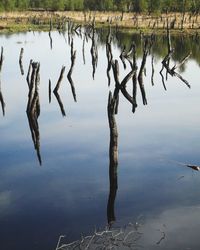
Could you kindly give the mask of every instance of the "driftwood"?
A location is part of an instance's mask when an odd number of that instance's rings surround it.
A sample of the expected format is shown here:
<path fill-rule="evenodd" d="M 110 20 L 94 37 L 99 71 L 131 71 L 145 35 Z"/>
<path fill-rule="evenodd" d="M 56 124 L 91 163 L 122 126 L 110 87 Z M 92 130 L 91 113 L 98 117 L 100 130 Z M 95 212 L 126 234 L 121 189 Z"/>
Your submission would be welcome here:
<path fill-rule="evenodd" d="M 21 75 L 24 75 L 24 72 L 22 60 L 24 51 L 23 47 L 22 49 L 21 47 L 19 59 L 19 63 L 20 67 Z"/>
<path fill-rule="evenodd" d="M 74 51 L 73 46 L 73 40 L 72 38 L 71 45 L 71 66 L 69 71 L 67 75 L 68 80 L 70 84 L 73 96 L 75 102 L 77 101 L 75 87 L 74 88 L 74 83 L 71 76 L 72 74 L 75 63 L 76 55 L 76 51 Z"/>
<path fill-rule="evenodd" d="M 40 114 L 40 110 L 39 95 L 38 88 L 40 80 L 40 76 L 39 74 L 40 68 L 40 64 L 35 62 L 32 62 L 31 65 L 32 72 L 31 73 L 31 79 L 29 85 L 29 92 L 28 97 L 27 110 L 26 110 L 29 123 L 29 125 L 35 149 L 37 153 L 38 160 L 40 164 L 41 165 L 42 165 L 42 161 L 40 151 L 40 135 L 39 131 L 38 118 Z"/>

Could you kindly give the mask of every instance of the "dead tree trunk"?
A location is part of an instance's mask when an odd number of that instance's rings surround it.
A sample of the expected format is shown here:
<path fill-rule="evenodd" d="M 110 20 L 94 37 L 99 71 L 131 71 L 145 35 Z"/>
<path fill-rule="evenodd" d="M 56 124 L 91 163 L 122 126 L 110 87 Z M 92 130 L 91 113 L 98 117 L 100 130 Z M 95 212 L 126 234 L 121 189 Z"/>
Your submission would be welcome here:
<path fill-rule="evenodd" d="M 138 76 L 138 80 L 142 96 L 143 104 L 146 105 L 147 105 L 147 102 L 145 89 L 143 81 L 143 77 L 144 71 L 145 66 L 148 53 L 148 39 L 145 39 L 143 51 L 143 56 L 139 72 Z"/>
<path fill-rule="evenodd" d="M 74 85 L 74 83 L 71 76 L 72 74 L 75 63 L 76 55 L 76 51 L 74 51 L 73 46 L 73 40 L 72 38 L 71 45 L 71 66 L 69 71 L 67 75 L 67 77 L 71 87 L 73 97 L 75 102 L 77 101 L 76 97 L 76 93 Z"/>
<path fill-rule="evenodd" d="M 62 102 L 60 96 L 58 92 L 54 92 L 54 94 L 56 98 L 60 108 L 61 112 L 63 116 L 66 116 L 66 114 L 63 103 Z"/>
<path fill-rule="evenodd" d="M 0 80 L 0 101 L 2 109 L 3 115 L 4 117 L 5 115 L 5 104 L 2 92 L 1 91 L 1 78 Z M 3 47 L 1 47 L 1 51 L 0 62 L 0 74 L 1 74 L 4 57 L 3 54 Z"/>
<path fill-rule="evenodd" d="M 118 159 L 118 136 L 117 125 L 115 119 L 116 100 L 117 100 L 115 96 L 112 97 L 112 93 L 110 92 L 109 94 L 107 110 L 110 131 L 110 135 L 109 156 L 109 172 L 110 188 L 108 201 L 107 208 L 107 220 L 110 227 L 115 220 L 115 208 L 114 210 L 116 196 L 118 187 L 117 175 Z"/>
<path fill-rule="evenodd" d="M 92 74 L 94 80 L 94 78 L 97 66 L 98 60 L 98 53 L 97 46 L 95 40 L 95 24 L 93 21 L 92 34 L 92 44 L 90 52 L 91 52 L 92 60 L 93 73 Z"/>
<path fill-rule="evenodd" d="M 125 46 L 124 46 L 122 51 L 120 55 L 120 58 L 123 64 L 124 68 L 125 69 L 126 69 L 125 56 L 126 52 L 125 51 Z"/>
<path fill-rule="evenodd" d="M 62 67 L 59 78 L 55 87 L 53 91 L 55 93 L 56 91 L 57 93 L 59 89 L 64 75 L 65 70 L 65 66 L 62 66 Z"/>
<path fill-rule="evenodd" d="M 86 64 L 85 53 L 85 43 L 86 39 L 86 35 L 85 33 L 83 40 L 82 51 L 83 59 L 83 63 Z"/>
<path fill-rule="evenodd" d="M 40 110 L 39 95 L 38 89 L 40 78 L 39 72 L 40 68 L 40 64 L 38 63 L 32 62 L 34 63 L 31 63 L 32 70 L 31 75 L 31 80 L 29 86 L 29 91 L 27 107 L 27 114 L 28 120 L 34 146 L 37 153 L 38 160 L 40 164 L 41 165 L 42 165 L 42 161 L 40 151 L 40 135 L 39 131 L 38 118 L 40 114 Z"/>
<path fill-rule="evenodd" d="M 112 53 L 111 40 L 112 40 L 111 35 L 111 28 L 110 26 L 109 31 L 106 41 L 106 52 L 108 64 L 107 69 L 108 87 L 109 85 L 110 87 L 111 80 L 110 75 L 110 71 L 112 67 L 112 63 L 113 57 Z"/>
<path fill-rule="evenodd" d="M 32 62 L 33 62 L 31 58 L 29 65 L 28 71 L 27 75 L 26 80 L 28 84 L 29 87 L 30 84 L 30 76 L 31 72 Z"/>
<path fill-rule="evenodd" d="M 54 88 L 53 92 L 58 102 L 61 112 L 63 116 L 67 116 L 66 115 L 63 104 L 59 95 L 58 92 L 59 89 L 64 75 L 65 70 L 65 66 L 63 66 L 61 70 L 60 75 L 55 88 Z"/>
<path fill-rule="evenodd" d="M 132 80 L 133 86 L 132 91 L 133 89 L 132 93 L 133 97 L 132 106 L 132 111 L 134 114 L 137 107 L 137 70 L 138 66 L 137 68 L 136 53 L 136 47 L 134 43 L 133 44 L 133 64 L 132 66 L 135 71 L 135 73 L 133 75 Z"/>
<path fill-rule="evenodd" d="M 114 97 L 116 98 L 117 102 L 116 108 L 115 110 L 115 114 L 117 114 L 119 98 L 119 91 L 121 91 L 125 98 L 133 105 L 134 101 L 131 95 L 130 96 L 126 89 L 126 86 L 129 80 L 132 78 L 136 71 L 136 69 L 132 67 L 131 71 L 127 74 L 121 82 L 120 84 L 119 77 L 119 64 L 117 60 L 114 61 L 116 62 L 112 62 L 113 75 L 114 75 L 115 82 L 115 86 Z"/>
<path fill-rule="evenodd" d="M 191 87 L 188 81 L 183 78 L 180 74 L 176 72 L 176 69 L 182 65 L 187 61 L 191 54 L 191 52 L 182 59 L 180 63 L 176 65 L 176 63 L 171 69 L 170 66 L 170 60 L 175 50 L 173 49 L 171 45 L 171 41 L 170 34 L 169 25 L 167 25 L 167 33 L 168 49 L 168 53 L 165 57 L 162 62 L 162 68 L 160 72 L 160 74 L 161 74 L 164 87 L 166 88 L 164 82 L 164 78 L 162 74 L 163 69 L 165 68 L 166 70 L 166 74 L 170 74 L 172 77 L 175 76 L 179 78 L 180 80 L 186 84 L 186 86 L 190 88 Z"/>
<path fill-rule="evenodd" d="M 5 104 L 3 96 L 1 89 L 1 80 L 0 83 L 0 101 L 2 109 L 3 116 L 5 116 Z"/>
<path fill-rule="evenodd" d="M 24 72 L 22 60 L 23 56 L 24 50 L 25 49 L 21 48 L 19 59 L 19 63 L 20 67 L 21 75 L 24 75 Z"/>
<path fill-rule="evenodd" d="M 0 62 L 0 72 L 1 72 L 4 58 L 3 53 L 3 47 L 1 47 L 1 51 Z"/>
<path fill-rule="evenodd" d="M 49 103 L 51 103 L 51 80 L 49 78 Z"/>
<path fill-rule="evenodd" d="M 53 47 L 53 42 L 51 34 L 51 31 L 49 31 L 48 35 L 49 33 L 50 45 L 51 51 Z"/>

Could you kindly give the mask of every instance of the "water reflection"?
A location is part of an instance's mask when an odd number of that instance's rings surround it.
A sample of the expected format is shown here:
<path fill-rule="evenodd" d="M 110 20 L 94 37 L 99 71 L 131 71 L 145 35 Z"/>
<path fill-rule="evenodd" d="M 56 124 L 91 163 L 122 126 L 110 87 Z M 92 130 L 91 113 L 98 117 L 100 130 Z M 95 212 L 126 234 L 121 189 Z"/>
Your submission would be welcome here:
<path fill-rule="evenodd" d="M 115 95 L 112 96 L 112 95 L 111 91 L 109 94 L 107 110 L 110 132 L 110 136 L 109 157 L 109 172 L 110 188 L 108 201 L 107 208 L 107 216 L 108 224 L 111 226 L 114 221 L 115 223 L 115 201 L 118 185 L 117 177 L 118 157 L 118 133 L 117 126 L 115 118 L 115 114 L 118 103 L 118 101 L 119 95 L 118 97 L 119 90 L 115 89 Z M 116 94 L 117 91 L 117 96 Z"/>
<path fill-rule="evenodd" d="M 0 81 L 0 101 L 2 109 L 3 115 L 4 117 L 5 115 L 5 104 L 3 96 L 1 89 L 1 79 Z"/>
<path fill-rule="evenodd" d="M 42 161 L 40 151 L 40 135 L 38 122 L 38 118 L 40 114 L 40 107 L 39 96 L 38 87 L 40 79 L 39 70 L 40 72 L 40 64 L 35 62 L 32 62 L 31 65 L 32 68 L 31 79 L 28 80 L 29 84 L 29 91 L 27 107 L 27 115 L 30 129 L 34 146 L 35 150 L 36 150 L 39 163 L 42 164 Z"/>
<path fill-rule="evenodd" d="M 1 174 L 6 177 L 1 186 L 2 192 L 8 189 L 9 183 L 13 183 L 10 188 L 18 198 L 12 202 L 17 206 L 12 209 L 13 217 L 2 212 L 0 215 L 9 221 L 9 228 L 3 223 L 2 229 L 3 247 L 7 243 L 5 232 L 16 228 L 11 218 L 15 217 L 24 226 L 20 228 L 22 236 L 26 230 L 29 214 L 23 211 L 30 211 L 33 223 L 28 226 L 30 230 L 29 239 L 47 245 L 42 249 L 49 249 L 57 239 L 59 233 L 67 233 L 70 240 L 77 239 L 81 233 L 90 233 L 95 224 L 102 228 L 107 222 L 111 227 L 115 221 L 122 223 L 128 218 L 136 218 L 141 212 L 148 213 L 153 213 L 166 207 L 193 201 L 199 196 L 199 191 L 195 188 L 195 193 L 191 192 L 194 183 L 185 172 L 182 185 L 173 182 L 177 176 L 182 176 L 184 170 L 170 166 L 162 165 L 156 161 L 160 154 L 164 154 L 169 158 L 191 157 L 197 163 L 199 146 L 198 129 L 199 120 L 198 111 L 198 88 L 194 83 L 194 93 L 178 85 L 176 78 L 170 79 L 169 83 L 173 82 L 168 93 L 161 91 L 162 85 L 157 84 L 161 79 L 158 73 L 162 64 L 161 62 L 168 52 L 166 38 L 155 36 L 154 45 L 150 46 L 152 38 L 139 35 L 132 35 L 121 33 L 118 29 L 116 39 L 115 30 L 95 31 L 96 45 L 99 49 L 98 68 L 95 68 L 95 85 L 91 84 L 92 78 L 90 72 L 91 64 L 83 65 L 82 61 L 91 58 L 92 32 L 91 28 L 82 38 L 75 33 L 70 35 L 70 43 L 68 47 L 61 35 L 52 32 L 55 38 L 53 49 L 47 58 L 49 39 L 47 33 L 35 34 L 34 43 L 26 46 L 27 56 L 23 60 L 27 66 L 31 57 L 42 63 L 40 73 L 43 83 L 40 87 L 40 99 L 39 95 L 37 74 L 33 76 L 33 71 L 37 72 L 35 63 L 30 62 L 27 77 L 27 81 L 29 88 L 29 100 L 27 106 L 27 116 L 34 146 L 39 162 L 42 163 L 40 148 L 40 132 L 44 141 L 43 164 L 48 167 L 41 169 L 35 168 L 38 162 L 31 159 L 32 151 L 26 146 L 30 144 L 21 115 L 24 105 L 23 98 L 18 99 L 13 93 L 9 78 L 17 75 L 13 65 L 11 75 L 7 67 L 5 71 L 7 87 L 6 101 L 13 110 L 8 113 L 14 117 L 12 121 L 8 121 L 1 135 L 1 167 Z M 55 74 L 64 64 L 68 70 L 73 65 L 71 60 L 66 61 L 66 53 L 63 53 L 63 47 L 69 51 L 77 51 L 74 63 L 73 79 L 79 94 L 79 103 L 75 104 L 72 98 L 69 83 L 63 88 L 55 87 L 54 92 L 63 117 L 66 113 L 61 98 L 64 90 L 68 89 L 66 96 L 69 113 L 68 119 L 62 119 L 57 109 L 57 102 L 51 102 L 52 84 L 59 77 Z M 141 75 L 145 94 L 141 102 L 137 91 Z M 110 135 L 109 158 L 109 170 L 107 164 L 107 153 L 108 133 L 107 118 L 109 122 Z M 21 87 L 21 95 L 26 96 L 26 84 L 22 86 L 20 77 L 15 88 Z M 128 51 L 124 50 L 123 57 L 126 64 L 125 71 L 119 57 L 125 45 Z M 15 249 L 16 245 L 21 246 L 22 240 L 16 239 L 11 244 L 16 244 L 9 249 Z M 187 67 L 194 67 L 197 71 L 197 66 L 190 60 Z M 48 229 L 46 234 L 50 240 L 43 237 L 44 227 Z M 171 63 L 177 51 L 172 38 L 172 45 L 176 49 L 171 58 Z M 195 82 L 194 76 L 189 75 L 180 73 Z M 40 107 L 39 98 L 41 103 L 43 114 L 40 118 L 39 124 Z M 39 232 L 36 218 L 40 218 L 41 223 Z M 127 110 L 131 107 L 133 112 L 138 111 L 132 116 Z M 25 39 L 31 40 L 33 35 L 29 33 Z M 29 209 L 39 204 L 37 211 Z M 60 84 L 64 69 L 62 68 L 59 80 Z M 123 39 L 129 39 L 128 44 L 123 44 Z M 147 93 L 149 106 L 140 105 L 147 102 Z M 107 178 L 109 174 L 109 188 L 107 189 Z M 108 90 L 108 84 L 111 91 L 107 100 Z M 20 151 L 16 151 L 16 145 L 20 145 Z M 13 60 L 6 57 L 11 65 Z M 38 46 L 43 47 L 38 54 Z M 118 143 L 118 131 L 120 135 L 120 143 Z M 159 242 L 160 232 L 155 242 Z M 108 118 L 106 114 L 105 103 L 107 106 Z M 9 152 L 15 156 L 9 158 Z M 32 231 L 36 232 L 33 240 Z M 158 59 L 159 53 L 164 55 Z M 8 142 L 13 142 L 12 148 Z M 38 192 L 34 192 L 36 185 Z M 31 249 L 38 248 L 32 245 Z M 107 217 L 105 210 L 107 204 Z M 48 220 L 49 226 L 45 227 Z M 187 108 L 183 108 L 184 102 Z M 120 172 L 118 165 L 120 160 Z M 199 184 L 197 178 L 195 184 Z M 18 193 L 24 194 L 18 197 Z M 18 53 L 16 57 L 18 62 Z"/>
<path fill-rule="evenodd" d="M 92 34 L 92 43 L 90 51 L 92 59 L 92 64 L 93 70 L 92 75 L 94 80 L 94 78 L 97 66 L 98 60 L 98 50 L 96 42 L 96 35 L 95 24 L 93 21 Z"/>
<path fill-rule="evenodd" d="M 65 68 L 67 67 L 63 66 L 62 67 L 59 78 L 58 79 L 57 83 L 53 91 L 56 98 L 58 102 L 61 112 L 63 116 L 66 116 L 65 110 L 59 94 L 58 91 L 59 89 L 64 76 Z M 50 87 L 49 89 L 49 97 L 50 95 Z M 49 98 L 50 100 L 50 97 Z"/>
<path fill-rule="evenodd" d="M 71 87 L 73 97 L 75 102 L 77 101 L 75 88 L 73 79 L 72 78 L 72 74 L 75 63 L 76 55 L 76 50 L 74 50 L 73 40 L 72 38 L 71 45 L 71 65 L 68 73 L 67 76 L 69 82 Z"/>
<path fill-rule="evenodd" d="M 62 115 L 65 116 L 66 116 L 66 114 L 65 109 L 59 94 L 58 92 L 54 91 L 54 94 L 56 98 L 60 108 L 61 112 Z"/>
<path fill-rule="evenodd" d="M 24 72 L 22 60 L 24 51 L 23 47 L 22 49 L 21 47 L 19 59 L 19 63 L 21 74 L 22 75 L 24 75 Z"/>
<path fill-rule="evenodd" d="M 3 47 L 1 47 L 1 51 L 0 62 L 0 101 L 2 109 L 3 117 L 5 114 L 5 104 L 3 96 L 1 89 L 1 74 L 4 57 L 3 54 Z"/>

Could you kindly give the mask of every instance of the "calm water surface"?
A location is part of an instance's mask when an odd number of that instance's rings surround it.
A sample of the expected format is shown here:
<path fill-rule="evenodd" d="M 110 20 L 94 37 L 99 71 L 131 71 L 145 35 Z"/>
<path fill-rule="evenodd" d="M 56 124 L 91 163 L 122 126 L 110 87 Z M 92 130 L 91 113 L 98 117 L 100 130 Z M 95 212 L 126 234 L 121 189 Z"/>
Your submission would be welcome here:
<path fill-rule="evenodd" d="M 70 49 L 67 36 L 52 31 L 53 49 L 51 49 L 48 33 L 42 32 L 0 35 L 0 45 L 4 47 L 4 61 L 1 74 L 1 89 L 6 106 L 4 118 L 0 112 L 0 244 L 2 250 L 18 250 L 55 249 L 59 235 L 64 234 L 68 242 L 79 239 L 81 234 L 86 235 L 92 234 L 95 228 L 103 229 L 107 224 L 107 205 L 109 193 L 109 150 L 110 134 L 107 113 L 108 93 L 114 90 L 115 82 L 111 71 L 111 85 L 109 88 L 106 74 L 107 63 L 104 37 L 98 39 L 98 64 L 93 81 L 90 49 L 92 40 L 85 43 L 85 55 L 86 63 L 83 62 L 82 47 L 83 41 L 79 36 L 74 36 L 74 48 L 78 51 L 72 76 L 76 90 L 77 102 L 74 102 L 67 76 L 70 65 Z M 130 103 L 120 94 L 119 111 L 116 117 L 119 139 L 118 189 L 114 205 L 116 221 L 113 226 L 122 226 L 128 223 L 142 220 L 141 231 L 143 235 L 139 243 L 146 249 L 200 249 L 199 233 L 200 227 L 200 174 L 178 163 L 200 164 L 200 70 L 199 66 L 200 58 L 199 42 L 191 37 L 172 36 L 172 44 L 175 49 L 172 66 L 192 50 L 192 56 L 179 70 L 182 76 L 190 82 L 191 90 L 177 78 L 168 76 L 167 91 L 164 90 L 159 72 L 162 66 L 161 62 L 167 53 L 166 37 L 157 37 L 153 49 L 155 73 L 154 78 L 155 86 L 151 85 L 151 64 L 152 56 L 148 54 L 144 82 L 148 103 L 148 106 L 143 106 L 139 86 L 137 96 L 138 107 L 133 115 Z M 26 77 L 30 59 L 41 63 L 39 89 L 41 113 L 38 119 L 40 138 L 40 150 L 42 162 L 40 166 L 32 140 L 26 112 L 28 97 L 28 88 Z M 119 57 L 123 45 L 130 46 L 133 39 L 137 46 L 137 63 L 140 67 L 142 53 L 140 36 L 122 33 L 113 42 L 112 46 L 114 59 L 119 59 L 121 80 L 130 70 L 128 63 L 125 71 Z M 48 86 L 50 78 L 54 89 L 63 64 L 67 67 L 59 93 L 67 116 L 62 116 L 57 100 L 53 94 L 51 103 L 49 103 Z M 18 61 L 21 47 L 24 47 L 23 64 L 25 75 L 21 75 Z M 166 237 L 157 245 L 164 230 Z M 126 86 L 131 94 L 131 80 Z"/>

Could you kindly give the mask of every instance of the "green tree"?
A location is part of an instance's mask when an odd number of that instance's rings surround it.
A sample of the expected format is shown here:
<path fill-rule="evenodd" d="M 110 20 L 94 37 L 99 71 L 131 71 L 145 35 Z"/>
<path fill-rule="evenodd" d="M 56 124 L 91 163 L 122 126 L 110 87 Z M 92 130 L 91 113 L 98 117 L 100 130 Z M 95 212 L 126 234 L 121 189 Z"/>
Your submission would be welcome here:
<path fill-rule="evenodd" d="M 135 12 L 145 12 L 147 10 L 148 6 L 148 2 L 145 0 L 134 0 L 133 3 L 133 8 Z"/>

